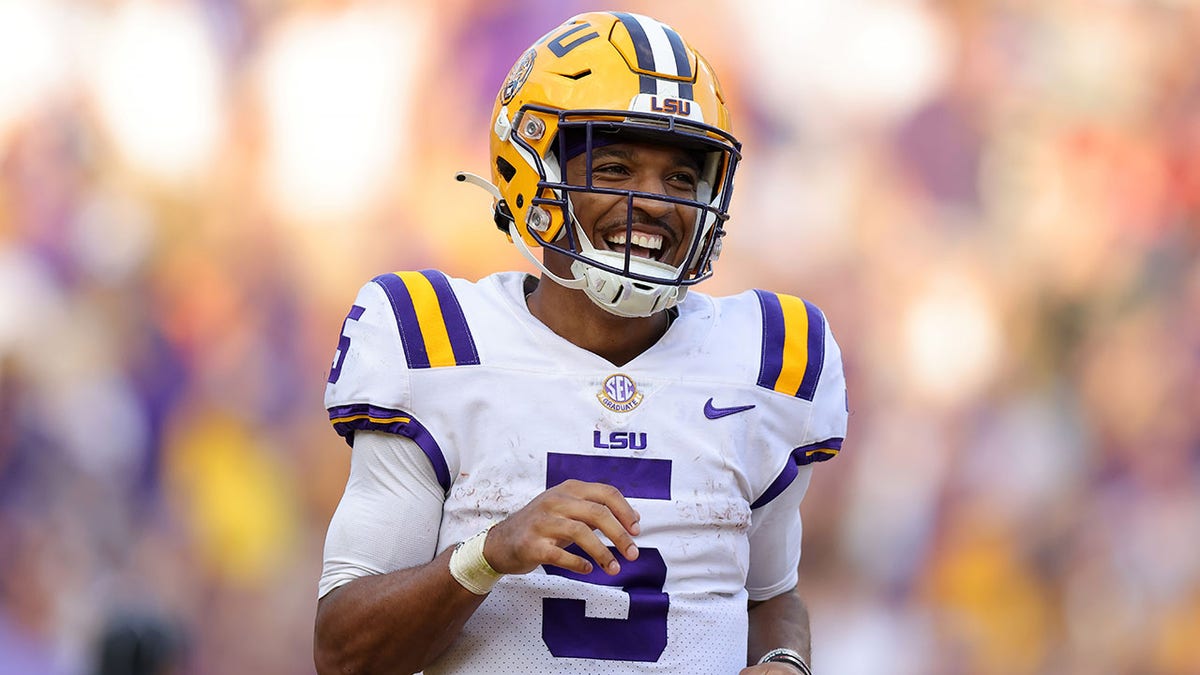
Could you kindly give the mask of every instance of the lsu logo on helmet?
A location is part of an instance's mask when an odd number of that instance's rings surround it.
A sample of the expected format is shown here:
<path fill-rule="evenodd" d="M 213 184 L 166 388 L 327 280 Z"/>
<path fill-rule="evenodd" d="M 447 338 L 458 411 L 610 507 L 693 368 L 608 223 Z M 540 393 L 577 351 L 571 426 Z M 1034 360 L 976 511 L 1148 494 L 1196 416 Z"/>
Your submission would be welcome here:
<path fill-rule="evenodd" d="M 524 84 L 532 70 L 537 50 L 531 48 L 524 53 L 511 70 L 502 88 L 500 98 L 502 103 L 506 104 L 512 99 Z"/>

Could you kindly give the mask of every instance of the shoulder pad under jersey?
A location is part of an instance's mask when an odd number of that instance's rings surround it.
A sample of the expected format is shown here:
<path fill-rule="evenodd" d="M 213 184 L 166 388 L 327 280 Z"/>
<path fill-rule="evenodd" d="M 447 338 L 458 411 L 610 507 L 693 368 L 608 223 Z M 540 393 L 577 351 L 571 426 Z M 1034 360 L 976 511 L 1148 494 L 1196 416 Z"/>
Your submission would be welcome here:
<path fill-rule="evenodd" d="M 812 410 L 800 444 L 792 453 L 798 465 L 827 460 L 840 451 L 847 427 L 848 403 L 840 350 L 821 310 L 812 303 L 793 296 L 756 289 L 762 317 L 762 339 L 760 364 L 756 385 L 811 404 Z"/>
<path fill-rule="evenodd" d="M 447 277 L 436 269 L 380 275 L 362 287 L 344 322 L 325 391 L 325 404 L 335 429 L 351 443 L 354 430 L 375 429 L 411 436 L 419 431 L 410 427 L 417 424 L 408 412 L 411 408 L 410 375 L 415 370 L 473 365 L 480 364 L 478 351 L 462 309 Z"/>

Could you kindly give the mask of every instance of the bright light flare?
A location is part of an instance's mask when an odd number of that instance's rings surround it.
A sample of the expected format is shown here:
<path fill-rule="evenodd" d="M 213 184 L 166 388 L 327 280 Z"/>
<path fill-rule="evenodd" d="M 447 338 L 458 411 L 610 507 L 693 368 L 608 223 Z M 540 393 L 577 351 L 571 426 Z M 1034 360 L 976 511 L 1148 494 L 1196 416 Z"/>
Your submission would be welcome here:
<path fill-rule="evenodd" d="M 204 169 L 212 159 L 224 126 L 222 75 L 217 54 L 196 8 L 188 3 L 169 3 L 135 0 L 122 4 L 100 29 L 92 82 L 103 122 L 124 155 L 137 168 L 162 179 L 182 179 Z"/>
<path fill-rule="evenodd" d="M 805 108 L 821 110 L 814 124 L 845 116 L 896 119 L 911 111 L 935 91 L 945 77 L 950 55 L 946 37 L 929 10 L 914 2 L 863 0 L 764 0 L 737 4 L 735 15 L 745 20 L 744 30 L 755 38 L 746 42 L 756 64 L 751 73 L 762 96 L 781 109 Z"/>
<path fill-rule="evenodd" d="M 394 173 L 403 142 L 402 130 L 411 133 L 409 97 L 425 39 L 418 20 L 399 10 L 367 6 L 348 9 L 338 14 L 317 13 L 302 15 L 290 20 L 272 37 L 264 58 L 261 84 L 268 130 L 267 180 L 274 205 L 288 219 L 311 222 L 360 214 L 396 177 Z"/>
<path fill-rule="evenodd" d="M 963 275 L 943 274 L 936 277 L 909 305 L 903 319 L 902 330 L 906 370 L 917 390 L 936 401 L 950 404 L 974 394 L 989 381 L 999 367 L 1002 338 L 997 309 L 992 299 L 978 283 Z"/>
<path fill-rule="evenodd" d="M 5 138 L 15 124 L 30 113 L 43 101 L 65 83 L 70 70 L 69 52 L 66 48 L 62 10 L 58 2 L 47 0 L 32 2 L 25 0 L 0 0 L 0 143 Z"/>

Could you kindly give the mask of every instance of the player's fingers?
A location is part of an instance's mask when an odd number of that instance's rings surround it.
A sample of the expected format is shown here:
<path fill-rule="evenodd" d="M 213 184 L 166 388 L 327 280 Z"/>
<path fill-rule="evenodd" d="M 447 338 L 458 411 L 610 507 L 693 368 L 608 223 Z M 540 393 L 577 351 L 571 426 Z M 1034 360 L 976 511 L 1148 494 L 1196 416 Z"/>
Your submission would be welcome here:
<path fill-rule="evenodd" d="M 607 507 L 625 530 L 630 534 L 635 536 L 640 534 L 640 515 L 632 506 L 621 492 L 613 486 L 603 483 L 576 481 L 569 481 L 563 485 L 571 484 L 568 488 L 571 494 L 579 498 L 600 503 Z"/>
<path fill-rule="evenodd" d="M 589 574 L 593 568 L 593 564 L 585 558 L 558 547 L 549 547 L 546 553 L 542 556 L 544 563 L 562 568 L 582 574 Z"/>
<path fill-rule="evenodd" d="M 566 534 L 570 541 L 576 545 L 609 575 L 616 575 L 620 570 L 620 565 L 610 548 L 599 538 L 591 527 L 581 521 L 571 521 L 567 528 Z"/>
<path fill-rule="evenodd" d="M 611 541 L 614 547 L 628 560 L 637 559 L 638 549 L 629 533 L 612 512 L 608 506 L 595 502 L 580 500 L 571 505 L 568 509 L 569 513 L 564 515 L 585 524 L 594 530 L 598 530 Z"/>

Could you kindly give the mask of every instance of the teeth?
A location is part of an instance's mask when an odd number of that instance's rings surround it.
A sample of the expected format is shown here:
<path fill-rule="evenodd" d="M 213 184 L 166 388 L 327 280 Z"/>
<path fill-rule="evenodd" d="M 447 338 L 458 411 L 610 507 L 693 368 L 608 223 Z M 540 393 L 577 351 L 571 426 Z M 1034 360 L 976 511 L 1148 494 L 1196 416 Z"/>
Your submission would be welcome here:
<path fill-rule="evenodd" d="M 632 236 L 632 244 L 639 247 L 654 250 L 660 250 L 663 243 L 663 236 L 656 234 L 650 234 L 638 232 L 634 232 Z M 607 237 L 607 241 L 612 244 L 619 246 L 623 245 L 627 242 L 626 234 L 622 232 L 611 235 Z"/>

